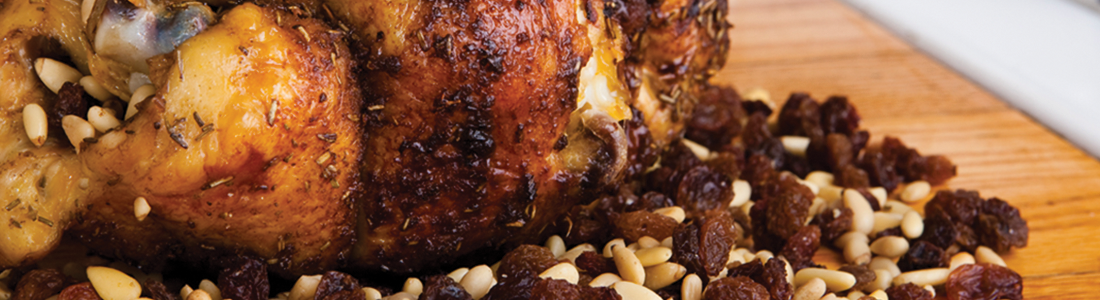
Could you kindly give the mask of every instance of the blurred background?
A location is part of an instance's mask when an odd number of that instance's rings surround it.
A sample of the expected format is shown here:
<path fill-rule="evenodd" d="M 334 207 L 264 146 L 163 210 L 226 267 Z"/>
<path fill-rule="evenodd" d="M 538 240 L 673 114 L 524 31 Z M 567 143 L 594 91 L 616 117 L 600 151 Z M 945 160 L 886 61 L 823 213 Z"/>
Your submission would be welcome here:
<path fill-rule="evenodd" d="M 892 31 L 896 35 L 982 86 L 1095 157 L 1100 157 L 1100 0 L 890 0 L 842 0 L 847 4 Z"/>

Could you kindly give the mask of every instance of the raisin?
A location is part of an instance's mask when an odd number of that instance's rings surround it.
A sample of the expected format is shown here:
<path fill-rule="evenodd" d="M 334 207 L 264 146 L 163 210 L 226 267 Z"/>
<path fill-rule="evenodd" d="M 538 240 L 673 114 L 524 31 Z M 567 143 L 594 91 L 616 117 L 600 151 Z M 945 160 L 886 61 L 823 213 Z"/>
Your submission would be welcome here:
<path fill-rule="evenodd" d="M 167 288 L 164 284 L 159 281 L 151 279 L 148 279 L 142 286 L 143 290 L 142 294 L 151 299 L 156 300 L 179 300 L 181 296 L 177 293 L 169 292 Z"/>
<path fill-rule="evenodd" d="M 763 274 L 764 266 L 759 259 L 757 259 L 752 261 L 738 265 L 729 269 L 727 275 L 729 277 L 746 276 L 754 279 L 754 280 Z"/>
<path fill-rule="evenodd" d="M 808 216 L 809 208 L 812 203 L 813 196 L 809 197 L 799 191 L 783 191 L 775 198 L 769 201 L 766 213 L 766 225 L 767 230 L 784 239 L 789 238 L 799 231 L 806 223 Z"/>
<path fill-rule="evenodd" d="M 740 276 L 738 277 L 724 277 L 708 284 L 704 294 L 704 299 L 735 299 L 758 300 L 766 300 L 770 299 L 770 295 L 766 288 L 760 284 L 753 281 L 749 277 Z"/>
<path fill-rule="evenodd" d="M 354 294 L 347 294 L 343 292 L 362 292 L 360 288 L 358 280 L 348 274 L 336 271 L 329 271 L 324 273 L 316 288 L 315 299 L 320 300 L 331 299 L 329 300 L 340 299 L 344 299 L 349 296 L 354 296 Z M 362 295 L 357 299 L 362 299 L 366 295 Z"/>
<path fill-rule="evenodd" d="M 617 268 L 612 259 L 604 257 L 600 253 L 587 251 L 582 253 L 575 260 L 575 265 L 582 274 L 587 274 L 591 276 L 597 276 L 604 273 L 617 273 Z"/>
<path fill-rule="evenodd" d="M 852 274 L 856 279 L 856 284 L 849 290 L 862 290 L 869 284 L 873 282 L 877 279 L 877 275 L 866 265 L 845 265 L 839 268 L 839 270 Z"/>
<path fill-rule="evenodd" d="M 778 118 L 778 130 L 781 135 L 793 135 L 809 137 L 812 139 L 824 137 L 824 132 L 821 128 L 819 106 L 817 102 L 804 93 L 792 93 L 780 111 Z"/>
<path fill-rule="evenodd" d="M 872 240 L 871 239 L 872 243 L 879 238 L 890 236 L 892 236 L 903 237 L 903 233 L 899 225 L 895 227 L 890 228 L 877 232 L 879 233 L 876 233 Z"/>
<path fill-rule="evenodd" d="M 675 205 L 672 199 L 661 193 L 652 191 L 649 191 L 644 194 L 632 204 L 627 207 L 627 211 L 652 210 Z"/>
<path fill-rule="evenodd" d="M 983 202 L 982 209 L 973 227 L 981 244 L 991 248 L 995 251 L 1001 253 L 1009 251 L 1011 247 L 1023 247 L 1027 245 L 1029 229 L 1026 221 L 1021 218 L 1018 210 L 1003 200 L 996 198 L 992 198 Z"/>
<path fill-rule="evenodd" d="M 615 221 L 614 231 L 616 236 L 621 237 L 629 241 L 635 241 L 644 236 L 649 236 L 661 240 L 672 235 L 679 223 L 670 217 L 647 211 L 642 210 L 621 214 Z"/>
<path fill-rule="evenodd" d="M 927 210 L 926 205 L 926 219 L 924 220 L 925 228 L 918 240 L 927 242 L 941 248 L 946 248 L 955 243 L 956 240 L 959 235 L 955 225 L 944 212 L 932 211 Z"/>
<path fill-rule="evenodd" d="M 917 170 L 915 171 L 920 177 L 918 178 L 929 182 L 930 184 L 937 185 L 944 183 L 957 175 L 957 168 L 947 157 L 940 155 L 926 156 L 921 164 L 917 165 Z"/>
<path fill-rule="evenodd" d="M 898 300 L 931 300 L 934 298 L 931 292 L 911 283 L 905 283 L 905 284 L 893 286 L 885 290 L 885 291 L 889 299 Z"/>
<path fill-rule="evenodd" d="M 792 287 L 792 283 L 787 282 L 786 264 L 778 259 L 770 259 L 764 265 L 764 269 L 759 278 L 754 277 L 753 279 L 767 288 L 774 299 L 791 299 L 793 294 Z"/>
<path fill-rule="evenodd" d="M 424 284 L 424 290 L 418 299 L 427 300 L 473 300 L 473 297 L 461 286 L 448 276 L 444 275 L 435 275 L 425 279 Z M 364 296 L 357 299 L 363 299 Z"/>
<path fill-rule="evenodd" d="M 673 261 L 685 266 L 690 273 L 699 274 L 701 278 L 718 275 L 728 262 L 730 248 L 736 243 L 736 237 L 741 235 L 735 231 L 732 219 L 726 210 L 715 210 L 698 219 L 693 223 L 680 226 L 674 234 Z"/>
<path fill-rule="evenodd" d="M 946 295 L 949 300 L 972 299 L 1022 299 L 1022 288 L 1023 284 L 1021 276 L 1016 272 L 1002 266 L 984 263 L 962 265 L 951 272 L 945 285 Z"/>
<path fill-rule="evenodd" d="M 824 159 L 824 165 L 831 171 L 840 176 L 841 167 L 852 164 L 858 153 L 852 146 L 852 143 L 846 135 L 835 133 L 826 135 L 824 149 L 827 150 L 823 153 L 826 157 L 815 156 L 814 159 Z M 852 178 L 853 182 L 859 179 Z"/>
<path fill-rule="evenodd" d="M 543 279 L 535 284 L 531 291 L 531 299 L 581 299 L 581 291 L 580 286 L 570 283 L 564 280 L 550 279 Z"/>
<path fill-rule="evenodd" d="M 499 267 L 497 272 L 500 277 L 513 277 L 536 276 L 546 269 L 547 269 L 558 263 L 549 249 L 540 246 L 532 245 L 521 245 L 504 256 Z"/>
<path fill-rule="evenodd" d="M 821 243 L 832 245 L 834 240 L 849 231 L 851 227 L 853 214 L 849 208 L 840 208 L 838 209 L 828 210 L 821 213 L 814 217 L 810 224 L 820 227 L 821 233 Z"/>
<path fill-rule="evenodd" d="M 58 90 L 58 100 L 53 106 L 48 116 L 48 123 L 50 127 L 61 128 L 61 119 L 66 115 L 86 116 L 89 108 L 88 103 L 91 103 L 92 98 L 86 95 L 83 88 L 80 84 L 72 82 L 65 82 L 62 87 Z"/>
<path fill-rule="evenodd" d="M 743 149 L 737 148 L 728 151 L 712 152 L 712 158 L 704 163 L 713 170 L 726 176 L 729 178 L 739 178 L 741 173 L 741 167 L 744 163 L 743 160 L 744 154 Z"/>
<path fill-rule="evenodd" d="M 773 137 L 768 127 L 767 117 L 760 113 L 754 113 L 749 119 L 744 128 L 742 136 L 742 140 L 745 146 L 746 155 L 762 155 L 771 159 L 775 165 L 781 166 L 783 157 L 786 152 L 778 138 Z"/>
<path fill-rule="evenodd" d="M 964 190 L 948 191 L 938 191 L 934 198 L 924 205 L 926 214 L 934 214 L 942 212 L 949 217 L 951 221 L 966 224 L 972 224 L 982 206 L 983 201 L 977 192 Z"/>
<path fill-rule="evenodd" d="M 508 276 L 498 275 L 499 283 L 491 288 L 488 294 L 482 299 L 491 300 L 523 300 L 532 298 L 532 290 L 537 283 L 542 280 L 537 275 L 531 274 L 525 274 L 522 276 Z"/>
<path fill-rule="evenodd" d="M 706 211 L 715 209 L 728 207 L 728 205 L 733 198 L 732 186 L 732 180 L 728 177 L 720 173 L 715 172 L 705 165 L 699 165 L 691 169 L 684 174 L 679 185 L 675 199 L 675 203 L 683 208 L 689 217 L 696 216 Z"/>
<path fill-rule="evenodd" d="M 845 135 L 852 135 L 858 129 L 861 118 L 853 105 L 848 100 L 845 96 L 830 96 L 819 108 L 821 116 L 821 127 L 826 134 L 839 133 Z"/>
<path fill-rule="evenodd" d="M 906 254 L 901 257 L 897 263 L 900 270 L 904 272 L 923 269 L 944 267 L 948 266 L 948 257 L 945 255 L 944 250 L 926 241 L 920 240 L 911 245 Z"/>
<path fill-rule="evenodd" d="M 60 292 L 73 281 L 56 269 L 37 269 L 24 274 L 17 284 L 12 299 L 21 300 L 43 300 Z"/>
<path fill-rule="evenodd" d="M 820 245 L 821 230 L 816 226 L 805 226 L 789 238 L 779 254 L 783 256 L 788 260 L 792 268 L 796 272 L 807 267 L 812 267 L 816 265 L 813 261 L 814 254 Z"/>
<path fill-rule="evenodd" d="M 56 300 L 102 300 L 92 286 L 90 282 L 86 282 L 82 283 L 76 284 L 63 289 L 58 296 Z M 12 299 L 18 299 L 17 297 Z"/>
<path fill-rule="evenodd" d="M 838 186 L 850 188 L 865 189 L 870 187 L 870 181 L 867 173 L 861 169 L 852 164 L 845 164 L 847 165 L 840 166 L 835 179 Z"/>
<path fill-rule="evenodd" d="M 685 122 L 684 136 L 709 148 L 715 149 L 730 143 L 732 139 L 740 133 L 741 127 L 740 121 L 744 115 L 741 105 L 741 100 L 737 93 L 730 88 L 705 85 L 692 112 L 692 118 Z"/>
<path fill-rule="evenodd" d="M 859 162 L 859 167 L 866 171 L 868 178 L 870 184 L 883 187 L 888 191 L 892 191 L 898 187 L 904 179 L 898 174 L 893 161 L 887 161 L 882 152 L 878 149 L 866 149 Z"/>
<path fill-rule="evenodd" d="M 629 182 L 639 180 L 644 176 L 646 170 L 656 162 L 659 155 L 659 149 L 655 147 L 653 138 L 649 128 L 645 125 L 644 116 L 640 110 L 631 107 L 633 118 L 621 121 L 620 125 L 626 133 L 628 144 L 628 156 L 626 169 L 624 173 L 625 182 Z"/>
<path fill-rule="evenodd" d="M 219 274 L 217 280 L 218 286 L 224 298 L 228 299 L 247 300 L 259 300 L 268 299 L 270 287 L 267 275 L 266 264 L 258 260 L 244 257 L 235 257 L 237 258 L 227 259 L 222 262 L 223 269 Z M 318 299 L 323 299 L 323 297 L 318 297 Z"/>
<path fill-rule="evenodd" d="M 770 116 L 773 111 L 771 107 L 767 104 L 761 101 L 755 100 L 748 101 L 742 101 L 742 108 L 745 112 L 746 115 L 751 115 L 759 113 L 765 116 Z"/>

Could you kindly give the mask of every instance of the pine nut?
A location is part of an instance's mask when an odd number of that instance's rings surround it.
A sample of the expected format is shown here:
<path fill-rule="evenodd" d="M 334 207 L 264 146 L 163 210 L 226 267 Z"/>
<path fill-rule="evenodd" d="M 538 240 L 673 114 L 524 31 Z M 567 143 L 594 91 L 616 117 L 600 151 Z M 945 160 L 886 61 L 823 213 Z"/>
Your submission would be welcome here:
<path fill-rule="evenodd" d="M 754 255 L 761 260 L 761 263 L 765 263 L 769 260 L 774 257 L 774 255 L 771 251 L 767 250 L 760 250 Z"/>
<path fill-rule="evenodd" d="M 893 277 L 890 271 L 884 270 L 875 270 L 873 271 L 876 276 L 875 280 L 871 282 L 864 287 L 864 291 L 884 290 L 890 287 Z"/>
<path fill-rule="evenodd" d="M 699 160 L 703 161 L 707 161 L 712 157 L 712 153 L 708 148 L 686 138 L 681 139 L 682 144 L 686 146 Z"/>
<path fill-rule="evenodd" d="M 845 206 L 851 209 L 853 213 L 852 224 L 852 230 L 866 234 L 870 234 L 874 227 L 874 213 L 870 205 L 867 201 L 858 191 L 851 189 L 845 189 L 843 195 Z"/>
<path fill-rule="evenodd" d="M 136 106 L 155 94 L 156 90 L 154 86 L 150 84 L 146 84 L 141 86 L 134 91 L 128 103 L 124 118 L 128 120 L 138 112 Z"/>
<path fill-rule="evenodd" d="M 796 180 L 802 185 L 806 187 L 811 190 L 812 194 L 817 195 L 820 191 L 820 187 L 817 185 L 813 183 L 801 180 L 796 178 Z"/>
<path fill-rule="evenodd" d="M 950 272 L 949 268 L 933 268 L 929 269 L 918 270 L 902 273 L 893 279 L 893 285 L 901 285 L 907 283 L 912 283 L 919 286 L 928 285 L 940 285 L 945 283 Z"/>
<path fill-rule="evenodd" d="M 374 288 L 370 287 L 365 287 L 361 289 L 364 292 L 366 300 L 380 300 L 382 299 L 382 295 L 380 291 Z"/>
<path fill-rule="evenodd" d="M 414 277 L 409 277 L 404 283 L 402 291 L 415 296 L 419 296 L 423 291 L 423 283 L 418 278 Z"/>
<path fill-rule="evenodd" d="M 134 213 L 139 222 L 143 221 L 147 217 L 150 212 L 151 208 L 147 201 L 144 197 L 136 197 L 134 204 Z"/>
<path fill-rule="evenodd" d="M 834 293 L 830 293 L 825 295 L 819 300 L 838 300 L 842 298 L 838 298 Z M 843 298 L 845 299 L 847 300 L 847 298 Z"/>
<path fill-rule="evenodd" d="M 312 300 L 315 296 L 317 287 L 323 275 L 304 276 L 303 274 L 296 282 L 292 288 L 288 297 L 288 300 Z"/>
<path fill-rule="evenodd" d="M 637 258 L 643 267 L 651 267 L 668 261 L 672 255 L 672 251 L 670 248 L 660 247 L 655 247 L 651 248 L 647 248 L 641 249 L 634 253 Z"/>
<path fill-rule="evenodd" d="M 87 117 L 90 124 L 100 132 L 105 132 L 111 129 L 118 127 L 120 124 L 119 120 L 111 113 L 99 106 L 94 106 L 89 109 Z"/>
<path fill-rule="evenodd" d="M 820 186 L 819 192 L 816 196 L 820 197 L 830 204 L 831 207 L 837 207 L 833 204 L 841 200 L 844 189 L 843 188 L 831 185 L 827 185 L 825 186 Z"/>
<path fill-rule="evenodd" d="M 814 278 L 819 278 L 824 281 L 827 287 L 831 291 L 842 291 L 850 289 L 856 282 L 856 278 L 851 274 L 843 271 L 831 270 L 820 268 L 805 268 L 795 273 L 794 280 L 795 286 L 802 286 L 806 284 Z"/>
<path fill-rule="evenodd" d="M 737 252 L 741 252 L 745 262 L 750 262 L 756 259 L 756 255 L 745 248 L 739 248 L 740 251 Z"/>
<path fill-rule="evenodd" d="M 910 239 L 915 239 L 921 236 L 923 232 L 924 228 L 924 224 L 920 214 L 915 211 L 910 211 L 904 214 L 901 224 L 901 228 L 904 236 Z"/>
<path fill-rule="evenodd" d="M 748 202 L 740 206 L 740 210 L 746 215 L 750 215 L 751 209 L 754 205 L 754 202 L 750 201 L 748 201 Z"/>
<path fill-rule="evenodd" d="M 810 140 L 808 137 L 798 136 L 781 136 L 780 139 L 783 146 L 786 151 L 787 152 L 800 157 L 805 157 L 806 153 Z"/>
<path fill-rule="evenodd" d="M 730 203 L 729 207 L 737 207 L 745 205 L 749 201 L 751 197 L 752 189 L 750 183 L 744 180 L 735 180 L 732 187 L 734 192 L 734 196 L 732 201 Z"/>
<path fill-rule="evenodd" d="M 640 238 L 639 238 L 637 242 L 642 249 L 651 248 L 659 246 L 661 242 L 656 240 L 655 238 L 648 236 L 644 236 Z"/>
<path fill-rule="evenodd" d="M 643 284 L 645 281 L 645 275 L 643 266 L 635 254 L 625 247 L 618 246 L 616 247 L 612 247 L 613 259 L 621 277 L 626 281 L 632 282 L 638 284 Z"/>
<path fill-rule="evenodd" d="M 419 296 L 420 295 L 415 295 L 410 293 L 406 291 L 402 291 L 383 298 L 385 300 L 417 300 Z"/>
<path fill-rule="evenodd" d="M 46 141 L 48 134 L 48 126 L 46 114 L 42 107 L 36 103 L 32 103 L 24 106 L 22 113 L 24 129 L 27 135 L 32 144 L 36 146 L 42 146 Z"/>
<path fill-rule="evenodd" d="M 212 297 L 206 291 L 199 289 L 200 290 L 195 290 L 189 294 L 187 298 L 184 299 L 188 300 L 212 300 Z M 106 300 L 108 299 L 103 299 Z"/>
<path fill-rule="evenodd" d="M 186 285 L 181 289 L 180 293 L 181 299 L 187 299 L 190 294 L 194 291 L 194 289 L 188 285 Z"/>
<path fill-rule="evenodd" d="M 545 243 L 545 247 L 549 249 L 555 257 L 561 257 L 566 251 L 565 243 L 561 237 L 557 235 L 553 235 L 547 239 Z"/>
<path fill-rule="evenodd" d="M 748 89 L 742 93 L 742 99 L 747 100 L 753 100 L 760 101 L 767 105 L 768 107 L 775 108 L 775 104 L 771 100 L 770 93 L 766 90 L 760 87 L 753 87 Z"/>
<path fill-rule="evenodd" d="M 653 291 L 643 286 L 633 282 L 627 281 L 619 281 L 610 286 L 621 295 L 623 299 L 641 300 L 662 300 L 660 296 Z"/>
<path fill-rule="evenodd" d="M 920 200 L 924 198 L 930 194 L 931 188 L 930 183 L 926 181 L 922 180 L 918 180 L 906 185 L 904 189 L 900 192 L 900 197 L 903 201 L 910 202 L 915 202 Z"/>
<path fill-rule="evenodd" d="M 539 275 L 540 278 L 546 278 L 564 280 L 576 285 L 579 280 L 579 272 L 572 264 L 563 262 L 555 265 L 547 269 L 540 274 Z"/>
<path fill-rule="evenodd" d="M 65 82 L 78 82 L 84 76 L 77 70 L 70 66 L 52 59 L 39 57 L 35 62 L 35 69 L 41 81 L 52 91 L 57 94 Z"/>
<path fill-rule="evenodd" d="M 968 264 L 975 264 L 975 257 L 969 253 L 965 252 L 960 252 L 951 257 L 949 265 L 949 270 L 953 271 L 960 266 Z"/>
<path fill-rule="evenodd" d="M 688 274 L 683 280 L 681 287 L 681 300 L 702 300 L 702 295 L 703 287 L 701 279 L 698 275 L 694 274 Z"/>
<path fill-rule="evenodd" d="M 589 284 L 590 287 L 607 287 L 617 282 L 622 281 L 621 277 L 613 273 L 603 273 L 592 280 Z"/>
<path fill-rule="evenodd" d="M 887 300 L 889 299 L 888 295 L 884 292 L 885 291 L 880 289 L 875 291 L 868 295 L 869 296 L 874 298 L 878 300 Z"/>
<path fill-rule="evenodd" d="M 809 215 L 810 217 L 806 220 L 804 225 L 808 225 L 813 219 L 813 217 L 821 213 L 826 209 L 828 205 L 824 199 L 819 197 L 815 197 L 812 201 L 809 210 Z"/>
<path fill-rule="evenodd" d="M 843 254 L 847 262 L 854 264 L 862 264 L 868 262 L 871 258 L 871 252 L 868 243 L 868 239 L 866 235 L 862 233 L 854 231 L 850 231 L 837 239 L 838 247 L 843 249 Z"/>
<path fill-rule="evenodd" d="M 815 300 L 819 299 L 823 296 L 826 291 L 826 284 L 822 279 L 818 278 L 812 278 L 805 284 L 797 288 L 793 296 L 793 300 Z"/>
<path fill-rule="evenodd" d="M 885 236 L 875 240 L 869 247 L 872 253 L 889 258 L 896 258 L 905 254 L 909 248 L 908 240 L 903 237 L 893 236 Z"/>
<path fill-rule="evenodd" d="M 645 268 L 646 276 L 644 286 L 653 290 L 658 290 L 666 287 L 683 278 L 687 271 L 684 266 L 670 262 L 665 262 L 649 267 Z"/>
<path fill-rule="evenodd" d="M 872 230 L 871 234 L 874 235 L 884 230 L 896 227 L 900 225 L 903 218 L 903 215 L 884 212 L 879 211 L 873 213 L 874 221 L 874 226 Z"/>
<path fill-rule="evenodd" d="M 211 281 L 207 279 L 203 279 L 198 286 L 199 290 L 205 291 L 209 295 L 211 300 L 222 300 L 221 292 L 219 287 Z"/>
<path fill-rule="evenodd" d="M 576 258 L 583 254 L 583 252 L 596 252 L 596 248 L 590 244 L 587 243 L 576 246 L 569 250 L 559 258 L 563 259 L 567 259 L 571 262 L 575 263 Z"/>
<path fill-rule="evenodd" d="M 874 257 L 867 266 L 872 270 L 883 270 L 887 271 L 891 274 L 891 278 L 898 276 L 901 272 L 900 269 L 894 261 L 888 258 L 882 257 Z"/>
<path fill-rule="evenodd" d="M 668 248 L 672 248 L 673 246 L 673 240 L 671 236 L 669 237 L 667 237 L 661 241 L 661 246 Z"/>
<path fill-rule="evenodd" d="M 731 249 L 731 250 L 728 254 L 727 265 L 732 263 L 737 262 L 741 264 L 748 262 L 745 258 L 744 254 L 733 249 Z"/>
<path fill-rule="evenodd" d="M 933 297 L 937 296 L 936 295 L 936 291 L 934 287 L 930 285 L 924 285 L 923 288 L 924 289 L 930 292 Z"/>
<path fill-rule="evenodd" d="M 82 118 L 74 115 L 67 115 L 62 118 L 62 127 L 71 144 L 76 148 L 77 153 L 79 153 L 81 148 L 81 144 L 85 138 L 94 137 L 95 133 L 95 129 L 92 125 Z"/>
<path fill-rule="evenodd" d="M 109 267 L 91 266 L 86 269 L 86 273 L 88 278 L 96 292 L 103 300 L 131 300 L 139 297 L 141 293 L 141 287 L 135 279 L 118 270 Z"/>
<path fill-rule="evenodd" d="M 979 246 L 975 251 L 975 258 L 978 263 L 986 263 L 998 265 L 1003 267 L 1007 267 L 1007 265 L 1003 259 L 994 251 L 990 248 L 985 246 Z"/>
<path fill-rule="evenodd" d="M 631 252 L 635 252 L 639 250 L 640 248 L 640 247 L 636 242 L 628 245 L 627 246 L 628 250 L 629 248 Z"/>
<path fill-rule="evenodd" d="M 852 300 L 857 300 L 867 295 L 860 291 L 851 291 L 847 294 L 846 298 Z"/>
<path fill-rule="evenodd" d="M 895 214 L 904 215 L 910 211 L 914 211 L 909 205 L 899 201 L 895 200 L 888 200 L 883 207 L 882 211 Z"/>
<path fill-rule="evenodd" d="M 92 76 L 85 76 L 79 79 L 79 83 L 83 88 L 85 92 L 94 98 L 100 101 L 107 101 L 115 96 L 101 86 Z"/>
<path fill-rule="evenodd" d="M 835 179 L 834 175 L 828 172 L 822 171 L 812 171 L 805 177 L 805 181 L 811 182 L 821 187 L 829 186 L 833 185 L 834 179 Z"/>
<path fill-rule="evenodd" d="M 673 206 L 669 207 L 660 208 L 653 211 L 655 213 L 669 217 L 676 221 L 677 223 L 681 223 L 685 220 L 686 216 L 685 211 L 681 207 L 677 206 Z"/>
<path fill-rule="evenodd" d="M 494 278 L 492 270 L 488 266 L 483 264 L 472 268 L 462 279 L 459 283 L 474 299 L 479 299 L 485 296 L 492 287 Z M 561 263 L 571 267 L 573 266 L 567 263 Z M 575 267 L 572 271 L 576 272 Z M 575 281 L 571 283 L 576 283 Z"/>
<path fill-rule="evenodd" d="M 613 254 L 612 249 L 614 248 L 613 246 L 617 245 L 625 247 L 626 246 L 625 241 L 621 238 L 617 238 L 610 241 L 604 246 L 603 251 L 603 256 L 606 258 L 612 258 Z"/>
<path fill-rule="evenodd" d="M 879 203 L 879 207 L 883 207 L 888 199 L 888 193 L 884 187 L 870 187 L 869 191 L 876 199 Z"/>
<path fill-rule="evenodd" d="M 461 281 L 464 277 L 468 273 L 470 269 L 468 268 L 459 268 L 447 274 L 447 276 L 453 280 L 457 283 L 461 282 Z"/>

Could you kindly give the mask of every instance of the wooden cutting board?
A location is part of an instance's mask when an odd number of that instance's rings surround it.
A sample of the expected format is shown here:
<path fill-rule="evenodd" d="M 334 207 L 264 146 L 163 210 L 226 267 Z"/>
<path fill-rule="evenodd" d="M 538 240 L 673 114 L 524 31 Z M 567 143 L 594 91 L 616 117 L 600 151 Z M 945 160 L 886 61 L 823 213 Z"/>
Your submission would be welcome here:
<path fill-rule="evenodd" d="M 1095 298 L 1100 295 L 1100 255 L 1100 220 L 1100 162 L 972 82 L 914 48 L 859 13 L 834 0 L 731 0 L 729 20 L 736 26 L 730 33 L 732 45 L 727 65 L 715 78 L 716 82 L 733 85 L 742 91 L 754 87 L 765 88 L 780 105 L 792 91 L 805 91 L 821 101 L 830 95 L 847 95 L 865 119 L 861 126 L 870 131 L 875 142 L 885 135 L 896 136 L 925 154 L 945 154 L 958 165 L 958 176 L 942 188 L 979 190 L 983 197 L 999 197 L 1019 208 L 1030 227 L 1029 246 L 1003 255 L 1008 265 L 1024 277 L 1024 294 L 1027 299 Z M 836 265 L 837 254 L 824 250 L 816 256 L 827 265 Z"/>

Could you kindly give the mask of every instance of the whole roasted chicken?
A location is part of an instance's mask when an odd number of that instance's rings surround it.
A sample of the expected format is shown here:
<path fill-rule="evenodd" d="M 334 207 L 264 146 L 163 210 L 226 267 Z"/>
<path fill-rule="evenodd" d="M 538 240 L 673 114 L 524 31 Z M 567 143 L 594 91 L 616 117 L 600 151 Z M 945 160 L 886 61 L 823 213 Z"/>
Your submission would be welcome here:
<path fill-rule="evenodd" d="M 154 269 L 170 261 L 207 263 L 224 256 L 255 256 L 283 275 L 311 273 L 334 268 L 411 272 L 445 264 L 470 253 L 533 241 L 574 205 L 587 203 L 655 163 L 637 154 L 662 148 L 681 135 L 686 121 L 701 99 L 714 96 L 706 80 L 725 62 L 726 39 L 725 1 L 556 1 L 261 1 L 257 4 L 224 2 L 7 0 L 0 11 L 0 82 L 8 92 L 0 93 L 1 216 L 9 225 L 0 227 L 0 267 L 26 265 L 45 255 L 66 234 L 102 253 Z M 638 126 L 650 128 L 644 140 L 635 135 Z"/>

